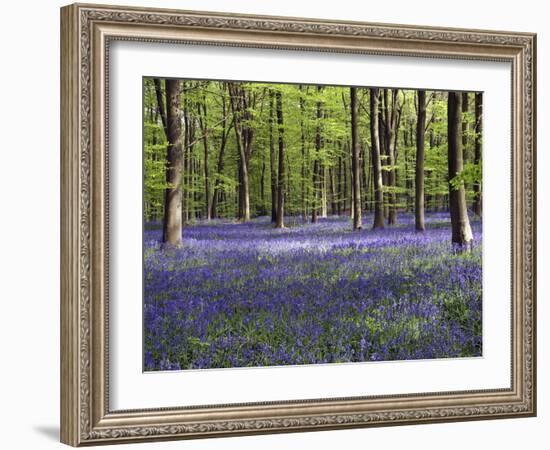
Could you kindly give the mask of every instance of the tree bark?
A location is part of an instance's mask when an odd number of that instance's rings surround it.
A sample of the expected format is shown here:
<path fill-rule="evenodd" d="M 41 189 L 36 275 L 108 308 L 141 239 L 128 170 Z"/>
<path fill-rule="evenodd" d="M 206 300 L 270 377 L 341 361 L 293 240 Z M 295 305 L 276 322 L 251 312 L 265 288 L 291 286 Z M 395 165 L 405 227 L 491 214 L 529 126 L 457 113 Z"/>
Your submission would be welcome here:
<path fill-rule="evenodd" d="M 329 190 L 330 194 L 331 214 L 335 216 L 337 212 L 336 199 L 335 175 L 334 172 L 335 172 L 332 167 L 328 168 Z"/>
<path fill-rule="evenodd" d="M 347 168 L 348 168 L 347 161 L 348 160 L 347 155 L 348 147 L 347 143 L 343 145 L 344 154 L 347 156 L 342 158 L 343 166 L 343 188 L 342 199 L 343 213 L 346 214 L 347 208 L 348 185 Z"/>
<path fill-rule="evenodd" d="M 279 149 L 278 172 L 277 199 L 277 213 L 276 228 L 284 228 L 284 208 L 285 186 L 285 182 L 284 178 L 285 174 L 284 149 L 284 133 L 283 122 L 282 99 L 282 95 L 279 90 L 276 94 L 277 113 L 278 135 L 278 145 Z"/>
<path fill-rule="evenodd" d="M 300 85 L 300 114 L 301 148 L 301 195 L 302 217 L 303 222 L 307 224 L 308 218 L 307 204 L 306 181 L 306 146 L 305 127 L 304 123 L 305 111 L 305 102 L 304 97 L 303 86 Z"/>
<path fill-rule="evenodd" d="M 245 144 L 241 120 L 243 112 L 238 102 L 239 93 L 235 84 L 233 83 L 228 83 L 228 87 L 230 95 L 231 103 L 235 121 L 234 126 L 239 156 L 240 184 L 240 205 L 243 211 L 240 211 L 241 221 L 246 222 L 250 221 L 250 204 L 249 187 L 248 164 L 248 159 L 246 153 Z"/>
<path fill-rule="evenodd" d="M 374 195 L 374 216 L 373 229 L 384 228 L 383 203 L 383 196 L 382 173 L 380 157 L 379 137 L 378 130 L 379 132 L 378 112 L 379 108 L 378 101 L 378 89 L 374 89 L 370 88 L 370 121 L 371 143 L 371 156 L 373 171 Z"/>
<path fill-rule="evenodd" d="M 227 141 L 233 122 L 226 128 L 227 118 L 227 110 L 225 96 L 222 96 L 222 103 L 223 127 L 221 131 L 220 148 L 218 156 L 217 167 L 217 175 L 214 187 L 214 191 L 212 195 L 211 206 L 211 211 L 210 216 L 214 218 L 218 217 L 218 213 L 217 209 L 219 192 L 221 187 L 218 177 L 223 172 L 224 164 L 224 155 Z"/>
<path fill-rule="evenodd" d="M 201 111 L 201 103 L 198 103 L 197 108 L 198 110 L 199 124 L 201 128 L 201 132 L 203 141 L 204 159 L 204 191 L 206 206 L 206 217 L 207 221 L 211 220 L 210 196 L 209 177 L 208 154 L 209 156 L 208 147 L 208 119 L 207 114 L 206 95 L 203 99 L 202 108 L 202 114 Z"/>
<path fill-rule="evenodd" d="M 455 177 L 460 176 L 463 170 L 463 154 L 461 134 L 461 105 L 462 101 L 461 94 L 456 92 L 448 92 L 448 166 L 449 188 L 449 197 L 452 231 L 452 242 L 458 251 L 470 250 L 473 237 L 468 217 L 466 200 L 465 195 L 464 183 L 462 182 L 454 186 L 451 182 Z"/>
<path fill-rule="evenodd" d="M 398 90 L 394 89 L 390 90 L 384 88 L 385 136 L 385 145 L 387 157 L 387 163 L 389 167 L 387 178 L 389 190 L 388 199 L 388 225 L 396 225 L 396 191 L 395 193 L 396 183 L 395 156 L 395 139 L 394 141 L 397 125 L 397 105 L 396 107 Z M 391 103 L 391 113 L 390 108 L 388 94 L 391 90 L 392 105 Z"/>
<path fill-rule="evenodd" d="M 181 211 L 182 201 L 182 173 L 183 165 L 181 135 L 181 119 L 179 81 L 170 79 L 166 82 L 166 125 L 168 145 L 167 150 L 166 178 L 167 186 L 165 193 L 163 229 L 163 243 L 172 245 L 178 247 L 182 245 L 182 215 Z"/>
<path fill-rule="evenodd" d="M 315 151 L 313 171 L 313 190 L 312 223 L 316 223 L 318 211 L 317 210 L 319 205 L 320 183 L 320 171 L 319 156 L 321 148 L 321 129 L 322 107 L 321 101 L 317 101 L 316 106 L 316 117 L 317 121 L 316 125 L 315 144 Z M 321 86 L 317 86 L 318 95 L 321 92 L 322 88 Z"/>
<path fill-rule="evenodd" d="M 320 164 L 320 168 L 321 182 L 320 181 L 321 189 L 321 217 L 326 218 L 328 214 L 327 201 L 327 169 L 324 164 Z"/>
<path fill-rule="evenodd" d="M 418 90 L 418 114 L 416 130 L 416 155 L 415 178 L 415 229 L 418 231 L 425 231 L 424 204 L 424 164 L 426 115 L 426 93 L 422 90 Z"/>
<path fill-rule="evenodd" d="M 357 89 L 351 86 L 350 91 L 351 126 L 352 165 L 353 195 L 353 230 L 361 230 L 362 226 L 361 203 L 360 160 L 359 162 L 359 143 L 357 119 L 358 114 L 357 99 Z"/>
<path fill-rule="evenodd" d="M 166 136 L 168 135 L 166 114 L 162 92 L 161 79 L 154 79 L 155 90 L 156 94 L 157 104 L 158 109 L 157 110 L 160 116 L 164 131 Z"/>
<path fill-rule="evenodd" d="M 482 131 L 483 127 L 482 118 L 482 112 L 483 108 L 482 97 L 483 94 L 480 92 L 475 94 L 475 115 L 476 119 L 475 126 L 475 147 L 474 162 L 476 165 L 480 165 L 482 160 Z M 474 183 L 474 212 L 478 217 L 482 217 L 482 198 L 481 181 Z"/>
<path fill-rule="evenodd" d="M 269 130 L 269 134 L 270 156 L 271 178 L 271 222 L 276 224 L 277 216 L 277 171 L 275 157 L 275 145 L 273 127 L 274 129 L 274 100 L 273 93 L 271 90 L 270 95 L 270 109 Z"/>
<path fill-rule="evenodd" d="M 469 110 L 469 97 L 468 92 L 462 92 L 462 99 L 461 110 L 462 114 L 461 116 L 462 124 L 462 137 L 463 159 L 464 163 L 470 160 L 470 156 L 468 150 L 468 122 L 466 118 L 466 114 Z"/>
<path fill-rule="evenodd" d="M 338 155 L 338 165 L 337 186 L 337 197 L 338 195 L 337 204 L 337 214 L 340 216 L 342 213 L 342 161 L 342 157 Z"/>
<path fill-rule="evenodd" d="M 385 169 L 388 164 L 388 153 L 386 135 L 386 126 L 384 110 L 383 88 L 378 94 L 378 120 L 379 152 L 381 159 L 381 164 L 382 170 L 381 174 L 382 178 L 382 183 L 384 187 L 389 185 L 388 174 L 388 170 Z M 383 191 L 382 195 L 383 201 L 382 203 L 383 207 L 383 211 L 384 219 L 388 217 L 389 206 L 388 192 Z"/>

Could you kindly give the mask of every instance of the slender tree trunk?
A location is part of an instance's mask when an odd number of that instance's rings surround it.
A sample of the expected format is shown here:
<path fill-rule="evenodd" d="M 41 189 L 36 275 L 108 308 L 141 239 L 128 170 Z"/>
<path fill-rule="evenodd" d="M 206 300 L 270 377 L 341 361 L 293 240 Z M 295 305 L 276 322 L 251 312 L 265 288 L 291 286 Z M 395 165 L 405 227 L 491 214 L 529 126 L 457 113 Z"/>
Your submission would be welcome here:
<path fill-rule="evenodd" d="M 391 90 L 392 103 L 390 112 L 388 93 L 389 89 L 384 89 L 385 132 L 386 150 L 388 159 L 387 161 L 389 168 L 387 177 L 389 190 L 388 199 L 388 225 L 396 225 L 396 191 L 395 193 L 396 183 L 395 156 L 395 143 L 394 138 L 397 126 L 397 96 L 398 90 Z"/>
<path fill-rule="evenodd" d="M 321 217 L 326 218 L 328 214 L 327 201 L 327 184 L 326 167 L 324 164 L 320 164 L 321 183 Z"/>
<path fill-rule="evenodd" d="M 188 137 L 189 153 L 190 158 L 189 162 L 190 166 L 190 183 L 188 195 L 189 196 L 190 214 L 190 219 L 194 220 L 198 217 L 197 210 L 197 173 L 195 149 L 194 145 L 195 141 L 195 125 L 194 116 L 191 112 L 192 108 L 192 101 L 186 102 L 185 113 L 188 117 L 189 129 Z"/>
<path fill-rule="evenodd" d="M 181 135 L 181 121 L 179 80 L 166 80 L 166 124 L 168 145 L 167 150 L 166 181 L 168 186 L 165 191 L 165 200 L 163 228 L 163 242 L 177 247 L 182 245 L 182 216 L 181 212 L 182 200 L 182 190 L 181 186 L 183 165 Z"/>
<path fill-rule="evenodd" d="M 318 198 L 319 182 L 318 180 L 319 162 L 316 158 L 314 161 L 313 168 L 313 200 L 311 212 L 311 223 L 317 223 L 318 213 L 317 211 L 318 207 Z M 316 152 L 317 154 L 317 149 Z"/>
<path fill-rule="evenodd" d="M 394 122 L 393 145 L 394 183 L 396 190 L 394 193 L 394 206 L 395 222 L 397 217 L 398 206 L 401 200 L 401 196 L 397 190 L 399 186 L 400 180 L 399 178 L 400 174 L 397 168 L 398 164 L 399 154 L 399 133 L 401 122 L 403 104 L 398 106 L 398 90 L 396 90 L 394 106 L 396 107 L 396 113 L 394 118 Z"/>
<path fill-rule="evenodd" d="M 368 149 L 367 155 L 368 155 L 369 162 L 366 169 L 367 171 L 367 181 L 365 193 L 365 208 L 369 211 L 374 211 L 374 199 L 373 201 L 374 196 L 373 189 L 374 189 L 372 172 L 372 150 Z"/>
<path fill-rule="evenodd" d="M 475 149 L 474 162 L 476 165 L 480 165 L 482 160 L 482 131 L 483 127 L 482 118 L 482 111 L 483 107 L 482 98 L 483 94 L 480 92 L 475 94 L 475 115 L 476 119 L 475 126 Z M 481 181 L 474 183 L 474 204 L 473 206 L 474 212 L 478 217 L 482 217 L 482 198 Z"/>
<path fill-rule="evenodd" d="M 227 117 L 226 104 L 225 97 L 222 97 L 222 112 L 224 120 L 224 125 L 221 131 L 221 135 L 220 150 L 218 155 L 217 168 L 217 175 L 214 187 L 214 191 L 212 196 L 211 205 L 211 212 L 210 216 L 215 219 L 218 215 L 217 209 L 218 199 L 220 192 L 221 184 L 219 180 L 219 175 L 222 174 L 224 166 L 224 155 L 227 141 L 230 130 L 232 125 L 231 124 L 226 128 L 225 124 L 227 121 Z"/>
<path fill-rule="evenodd" d="M 384 228 L 383 203 L 383 196 L 382 173 L 380 157 L 379 137 L 378 130 L 379 132 L 378 114 L 379 110 L 378 99 L 378 89 L 370 89 L 370 117 L 371 147 L 373 172 L 374 194 L 374 218 L 373 229 Z"/>
<path fill-rule="evenodd" d="M 337 214 L 340 216 L 342 213 L 342 180 L 342 157 L 338 155 L 338 174 L 337 179 L 338 177 L 337 190 L 338 199 L 337 202 Z"/>
<path fill-rule="evenodd" d="M 200 188 L 200 177 L 201 171 L 200 162 L 197 155 L 193 160 L 194 174 L 193 192 L 194 204 L 194 210 L 195 218 L 202 219 L 202 208 L 200 207 L 201 203 Z"/>
<path fill-rule="evenodd" d="M 383 186 L 385 187 L 389 185 L 388 175 L 389 173 L 386 167 L 388 164 L 388 153 L 386 135 L 386 129 L 384 105 L 384 101 L 383 90 L 379 91 L 378 106 L 378 120 L 379 152 L 381 159 L 382 172 L 381 173 Z M 383 212 L 384 218 L 388 218 L 389 207 L 388 209 L 389 202 L 388 197 L 388 192 L 382 191 L 383 203 Z"/>
<path fill-rule="evenodd" d="M 199 125 L 200 125 L 203 143 L 204 157 L 204 192 L 206 205 L 206 218 L 209 222 L 211 218 L 210 198 L 209 177 L 208 154 L 209 156 L 208 147 L 208 122 L 207 111 L 206 98 L 204 96 L 202 106 L 202 113 L 201 110 L 201 105 L 202 104 L 198 103 L 197 107 L 199 115 Z"/>
<path fill-rule="evenodd" d="M 277 197 L 277 213 L 276 228 L 284 228 L 284 208 L 285 186 L 285 182 L 284 178 L 285 174 L 284 149 L 284 128 L 283 121 L 282 100 L 282 96 L 281 92 L 276 92 L 277 115 L 279 156 L 278 161 L 278 174 Z"/>
<path fill-rule="evenodd" d="M 405 129 L 403 134 L 404 146 L 405 146 L 404 151 L 404 162 L 405 176 L 406 198 L 406 211 L 412 211 L 411 204 L 411 195 L 412 187 L 411 178 L 409 175 L 409 132 Z"/>
<path fill-rule="evenodd" d="M 154 79 L 154 82 L 157 102 L 158 112 L 161 118 L 162 123 L 164 131 L 166 136 L 168 135 L 167 124 L 167 119 L 166 114 L 162 92 L 161 79 Z"/>
<path fill-rule="evenodd" d="M 304 123 L 305 109 L 305 103 L 303 95 L 303 86 L 300 86 L 300 109 L 301 117 L 300 121 L 301 141 L 301 195 L 302 217 L 304 223 L 307 223 L 308 219 L 307 203 L 306 182 L 306 146 L 305 127 Z"/>
<path fill-rule="evenodd" d="M 328 170 L 329 178 L 330 196 L 331 202 L 331 213 L 332 215 L 336 215 L 337 211 L 336 194 L 335 181 L 335 177 L 333 168 L 329 168 Z"/>
<path fill-rule="evenodd" d="M 270 156 L 271 178 L 271 222 L 276 224 L 277 216 L 277 171 L 275 157 L 274 123 L 274 99 L 273 94 L 274 93 L 270 92 L 270 117 L 269 122 Z"/>
<path fill-rule="evenodd" d="M 418 231 L 425 231 L 424 206 L 424 161 L 426 117 L 426 93 L 422 90 L 418 90 L 418 114 L 416 130 L 416 155 L 415 178 L 415 229 Z"/>
<path fill-rule="evenodd" d="M 463 160 L 463 164 L 467 163 L 473 159 L 470 153 L 468 143 L 468 121 L 466 115 L 469 110 L 469 96 L 468 92 L 462 92 L 461 116 L 462 126 L 462 130 L 461 134 L 462 138 Z M 464 185 L 465 189 L 466 197 L 471 187 L 466 181 L 465 181 Z"/>
<path fill-rule="evenodd" d="M 290 201 L 292 192 L 291 191 L 292 184 L 291 181 L 291 172 L 286 168 L 291 168 L 291 164 L 289 156 L 287 152 L 284 152 L 285 156 L 285 169 L 286 179 L 284 187 L 284 208 L 285 214 L 289 214 L 292 215 L 293 213 L 290 206 Z"/>
<path fill-rule="evenodd" d="M 473 237 L 467 212 L 464 184 L 461 182 L 457 185 L 453 186 L 452 180 L 463 172 L 463 154 L 461 134 L 461 105 L 462 99 L 460 93 L 454 92 L 448 92 L 448 166 L 449 188 L 449 199 L 451 216 L 452 232 L 452 242 L 459 251 L 470 250 Z"/>
<path fill-rule="evenodd" d="M 351 194 L 350 203 L 350 217 L 352 220 L 352 224 L 355 213 L 354 192 L 354 182 L 353 161 L 352 162 L 353 157 L 352 155 L 353 149 L 352 144 L 350 144 L 349 151 L 350 151 L 349 155 L 347 155 L 349 159 L 350 177 L 350 196 Z"/>
<path fill-rule="evenodd" d="M 189 141 L 189 121 L 186 113 L 186 109 L 184 106 L 184 120 L 183 120 L 185 129 L 184 132 L 184 146 L 183 150 L 184 154 L 184 169 L 183 186 L 184 188 L 182 209 L 183 213 L 183 223 L 186 224 L 189 222 L 189 215 L 190 193 L 190 185 L 191 167 L 189 162 L 190 160 L 189 152 L 190 154 Z M 188 103 L 186 99 L 184 104 Z"/>
<path fill-rule="evenodd" d="M 361 202 L 360 164 L 359 157 L 359 150 L 358 123 L 357 91 L 355 87 L 350 87 L 351 128 L 352 152 L 353 196 L 354 213 L 353 218 L 353 230 L 360 230 L 362 227 Z"/>
<path fill-rule="evenodd" d="M 344 146 L 344 150 L 346 154 L 346 157 L 342 158 L 343 162 L 343 197 L 342 201 L 343 205 L 343 213 L 346 214 L 347 208 L 348 184 L 347 172 L 348 173 L 347 167 L 348 169 L 347 160 L 348 160 L 347 155 L 347 150 L 348 148 L 346 143 Z"/>
<path fill-rule="evenodd" d="M 462 124 L 462 137 L 463 159 L 464 163 L 468 162 L 470 158 L 469 159 L 468 144 L 468 122 L 466 118 L 466 114 L 469 110 L 469 97 L 468 92 L 462 92 L 462 102 L 461 106 L 462 118 L 461 116 Z"/>
<path fill-rule="evenodd" d="M 248 164 L 248 159 L 246 153 L 245 145 L 241 119 L 243 112 L 239 106 L 238 99 L 239 94 L 234 83 L 228 83 L 228 87 L 230 95 L 231 103 L 235 120 L 234 126 L 236 135 L 236 139 L 239 155 L 240 181 L 241 192 L 240 196 L 242 212 L 240 211 L 241 220 L 247 223 L 250 219 L 250 204 L 249 187 Z"/>
<path fill-rule="evenodd" d="M 315 144 L 315 151 L 313 171 L 313 194 L 312 217 L 311 222 L 316 224 L 319 203 L 320 185 L 320 167 L 319 156 L 321 149 L 321 129 L 322 107 L 321 102 L 317 100 L 316 109 L 316 117 L 317 121 L 316 125 Z M 317 92 L 320 93 L 322 89 L 321 86 L 317 86 Z"/>
<path fill-rule="evenodd" d="M 368 170 L 368 161 L 367 152 L 364 147 L 361 148 L 360 157 L 361 192 L 364 202 L 361 207 L 368 211 L 368 174 L 367 176 Z"/>

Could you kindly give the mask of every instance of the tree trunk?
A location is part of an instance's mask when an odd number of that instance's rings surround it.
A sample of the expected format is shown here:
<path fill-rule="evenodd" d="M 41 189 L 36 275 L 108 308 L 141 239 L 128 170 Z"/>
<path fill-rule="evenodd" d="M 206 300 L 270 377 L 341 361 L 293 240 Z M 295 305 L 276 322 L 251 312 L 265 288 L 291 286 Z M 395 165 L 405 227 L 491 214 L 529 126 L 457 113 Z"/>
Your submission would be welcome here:
<path fill-rule="evenodd" d="M 319 203 L 320 185 L 320 171 L 319 156 L 321 148 L 321 129 L 322 107 L 321 102 L 317 100 L 316 109 L 316 117 L 317 121 L 316 125 L 315 144 L 315 151 L 313 173 L 313 190 L 312 223 L 316 223 Z M 317 86 L 317 92 L 320 93 L 322 89 L 321 86 Z"/>
<path fill-rule="evenodd" d="M 157 110 L 161 118 L 162 123 L 164 131 L 166 136 L 168 135 L 167 124 L 167 120 L 165 108 L 162 94 L 161 79 L 154 79 L 154 81 L 157 103 L 158 108 Z"/>
<path fill-rule="evenodd" d="M 199 124 L 201 128 L 201 132 L 203 141 L 204 159 L 204 192 L 206 205 L 206 218 L 209 222 L 211 218 L 210 197 L 209 181 L 208 150 L 208 124 L 206 98 L 204 96 L 202 106 L 202 115 L 201 112 L 201 105 L 202 104 L 198 103 L 197 107 L 199 115 Z"/>
<path fill-rule="evenodd" d="M 418 231 L 425 231 L 424 206 L 424 163 L 426 114 L 426 93 L 422 90 L 418 90 L 418 114 L 416 130 L 416 155 L 415 178 L 415 229 Z"/>
<path fill-rule="evenodd" d="M 269 122 L 270 156 L 271 178 L 271 222 L 276 224 L 277 216 L 277 171 L 275 159 L 275 149 L 274 134 L 273 130 L 274 126 L 274 104 L 273 92 L 270 92 L 270 117 Z"/>
<path fill-rule="evenodd" d="M 284 178 L 285 174 L 284 151 L 284 133 L 283 122 L 282 99 L 281 91 L 276 93 L 277 113 L 278 135 L 279 156 L 278 165 L 277 205 L 277 213 L 276 228 L 284 228 L 284 206 L 285 182 Z"/>
<path fill-rule="evenodd" d="M 232 123 L 226 129 L 227 116 L 225 96 L 222 96 L 222 114 L 224 119 L 223 123 L 224 123 L 223 127 L 221 131 L 221 138 L 220 149 L 218 157 L 217 166 L 217 175 L 214 187 L 214 191 L 212 196 L 211 205 L 211 211 L 210 216 L 215 219 L 218 215 L 217 209 L 218 201 L 218 197 L 220 194 L 220 188 L 219 175 L 222 174 L 224 166 L 224 154 L 229 133 L 231 129 Z"/>
<path fill-rule="evenodd" d="M 350 87 L 351 129 L 352 154 L 353 194 L 353 208 L 354 212 L 353 219 L 353 230 L 360 230 L 362 227 L 361 202 L 361 189 L 359 151 L 358 123 L 357 91 L 355 87 Z"/>
<path fill-rule="evenodd" d="M 228 86 L 235 123 L 234 125 L 236 136 L 236 141 L 239 153 L 240 185 L 240 210 L 241 208 L 240 215 L 241 221 L 246 222 L 250 221 L 250 204 L 249 187 L 248 164 L 248 160 L 246 152 L 241 119 L 243 112 L 239 105 L 238 100 L 239 93 L 234 83 L 228 83 Z"/>
<path fill-rule="evenodd" d="M 461 110 L 462 114 L 461 116 L 462 124 L 462 137 L 463 159 L 464 163 L 468 162 L 470 158 L 468 150 L 468 122 L 465 114 L 469 111 L 469 97 L 468 92 L 462 92 L 462 99 Z"/>
<path fill-rule="evenodd" d="M 462 92 L 462 102 L 461 107 L 462 133 L 461 131 L 462 138 L 463 160 L 463 165 L 469 162 L 473 159 L 470 153 L 468 143 L 468 121 L 466 115 L 469 110 L 469 96 L 468 92 Z M 471 187 L 471 186 L 465 181 L 464 185 L 466 197 Z"/>
<path fill-rule="evenodd" d="M 306 197 L 307 199 L 306 186 L 306 146 L 305 127 L 304 123 L 305 111 L 305 103 L 303 95 L 303 86 L 300 86 L 300 113 L 301 147 L 301 195 L 302 217 L 303 222 L 307 224 L 308 218 L 307 204 Z"/>
<path fill-rule="evenodd" d="M 337 180 L 338 178 L 337 187 L 337 197 L 338 195 L 337 204 L 337 214 L 340 216 L 342 213 L 342 162 L 342 158 L 340 155 L 338 158 L 338 173 Z"/>
<path fill-rule="evenodd" d="M 379 108 L 378 101 L 378 89 L 370 89 L 370 121 L 372 165 L 373 169 L 374 197 L 374 216 L 373 229 L 384 228 L 383 203 L 383 196 L 382 173 L 380 157 L 379 137 L 378 130 L 379 132 L 378 113 Z"/>
<path fill-rule="evenodd" d="M 328 214 L 327 201 L 327 173 L 325 164 L 320 164 L 320 175 L 322 175 L 320 185 L 321 183 L 321 217 L 326 218 Z"/>
<path fill-rule="evenodd" d="M 329 176 L 330 200 L 331 198 L 330 204 L 331 202 L 331 213 L 332 215 L 336 215 L 337 211 L 336 198 L 335 177 L 333 168 L 329 167 L 328 172 Z"/>
<path fill-rule="evenodd" d="M 166 81 L 166 124 L 168 145 L 167 150 L 166 181 L 168 186 L 165 191 L 163 230 L 162 242 L 168 244 L 178 247 L 182 245 L 182 215 L 181 211 L 182 201 L 182 193 L 181 182 L 183 165 L 181 135 L 181 121 L 180 100 L 179 81 L 170 79 Z"/>
<path fill-rule="evenodd" d="M 397 126 L 397 106 L 396 108 L 398 90 L 391 90 L 392 105 L 390 113 L 390 108 L 388 94 L 389 89 L 384 89 L 385 134 L 385 146 L 387 157 L 387 163 L 389 167 L 387 178 L 389 190 L 388 199 L 388 225 L 396 225 L 396 194 L 395 190 L 396 186 L 395 155 L 395 143 L 394 138 Z"/>
<path fill-rule="evenodd" d="M 475 149 L 474 162 L 476 165 L 480 165 L 482 160 L 482 119 L 482 111 L 483 107 L 482 98 L 483 94 L 480 92 L 475 94 L 475 115 L 476 119 L 475 124 Z M 473 206 L 474 212 L 478 217 L 482 217 L 482 198 L 481 181 L 474 183 L 474 204 Z"/>
<path fill-rule="evenodd" d="M 378 120 L 379 152 L 381 159 L 381 164 L 382 170 L 381 174 L 382 178 L 382 183 L 384 187 L 389 185 L 388 174 L 388 170 L 384 167 L 388 165 L 388 156 L 386 134 L 386 127 L 384 109 L 384 97 L 381 90 L 378 95 Z M 382 195 L 383 201 L 382 203 L 383 207 L 383 212 L 384 218 L 388 218 L 388 207 L 389 203 L 388 198 L 388 193 L 383 191 Z"/>
<path fill-rule="evenodd" d="M 461 105 L 462 101 L 461 94 L 456 92 L 448 92 L 448 166 L 449 188 L 449 197 L 452 231 L 452 242 L 458 251 L 470 250 L 473 237 L 468 217 L 466 200 L 465 195 L 464 182 L 459 182 L 457 186 L 450 182 L 456 177 L 460 176 L 463 170 L 463 154 L 461 134 Z"/>
<path fill-rule="evenodd" d="M 347 199 L 348 191 L 347 189 L 348 185 L 347 172 L 348 174 L 347 167 L 347 159 L 348 161 L 347 154 L 347 150 L 348 148 L 346 143 L 343 147 L 346 157 L 342 157 L 343 163 L 343 192 L 342 201 L 343 209 L 343 213 L 346 214 L 347 208 Z"/>

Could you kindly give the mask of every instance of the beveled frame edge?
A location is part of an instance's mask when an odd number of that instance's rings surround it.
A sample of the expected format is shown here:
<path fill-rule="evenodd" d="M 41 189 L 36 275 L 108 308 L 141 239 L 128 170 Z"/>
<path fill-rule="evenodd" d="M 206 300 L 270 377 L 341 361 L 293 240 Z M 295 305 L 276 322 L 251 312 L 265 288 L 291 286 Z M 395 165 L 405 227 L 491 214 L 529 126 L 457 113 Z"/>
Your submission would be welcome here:
<path fill-rule="evenodd" d="M 75 4 L 61 9 L 61 441 L 74 446 L 135 441 L 283 432 L 527 416 L 536 415 L 536 247 L 535 134 L 536 34 L 378 24 L 235 14 Z M 131 39 L 170 42 L 182 41 L 241 46 L 435 57 L 453 57 L 510 61 L 513 69 L 512 166 L 513 237 L 512 346 L 512 385 L 510 389 L 436 394 L 414 394 L 399 396 L 272 403 L 218 407 L 111 412 L 108 407 L 106 349 L 106 254 L 106 187 L 105 53 L 109 39 Z"/>

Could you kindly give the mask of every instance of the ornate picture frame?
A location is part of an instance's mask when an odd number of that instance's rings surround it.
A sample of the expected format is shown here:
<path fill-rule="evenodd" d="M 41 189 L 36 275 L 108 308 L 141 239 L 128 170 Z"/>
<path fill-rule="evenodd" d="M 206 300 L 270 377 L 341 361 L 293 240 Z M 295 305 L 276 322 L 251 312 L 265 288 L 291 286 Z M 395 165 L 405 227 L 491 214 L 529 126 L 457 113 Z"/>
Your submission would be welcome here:
<path fill-rule="evenodd" d="M 250 15 L 75 4 L 61 8 L 61 441 L 72 446 L 284 432 L 532 416 L 536 413 L 536 34 L 378 24 Z M 108 70 L 110 44 L 117 40 L 165 43 L 200 43 L 205 45 L 455 59 L 470 61 L 503 61 L 511 64 L 512 131 L 511 218 L 511 384 L 509 388 L 443 392 L 411 393 L 400 395 L 282 401 L 118 411 L 109 407 L 109 321 L 108 158 Z"/>

